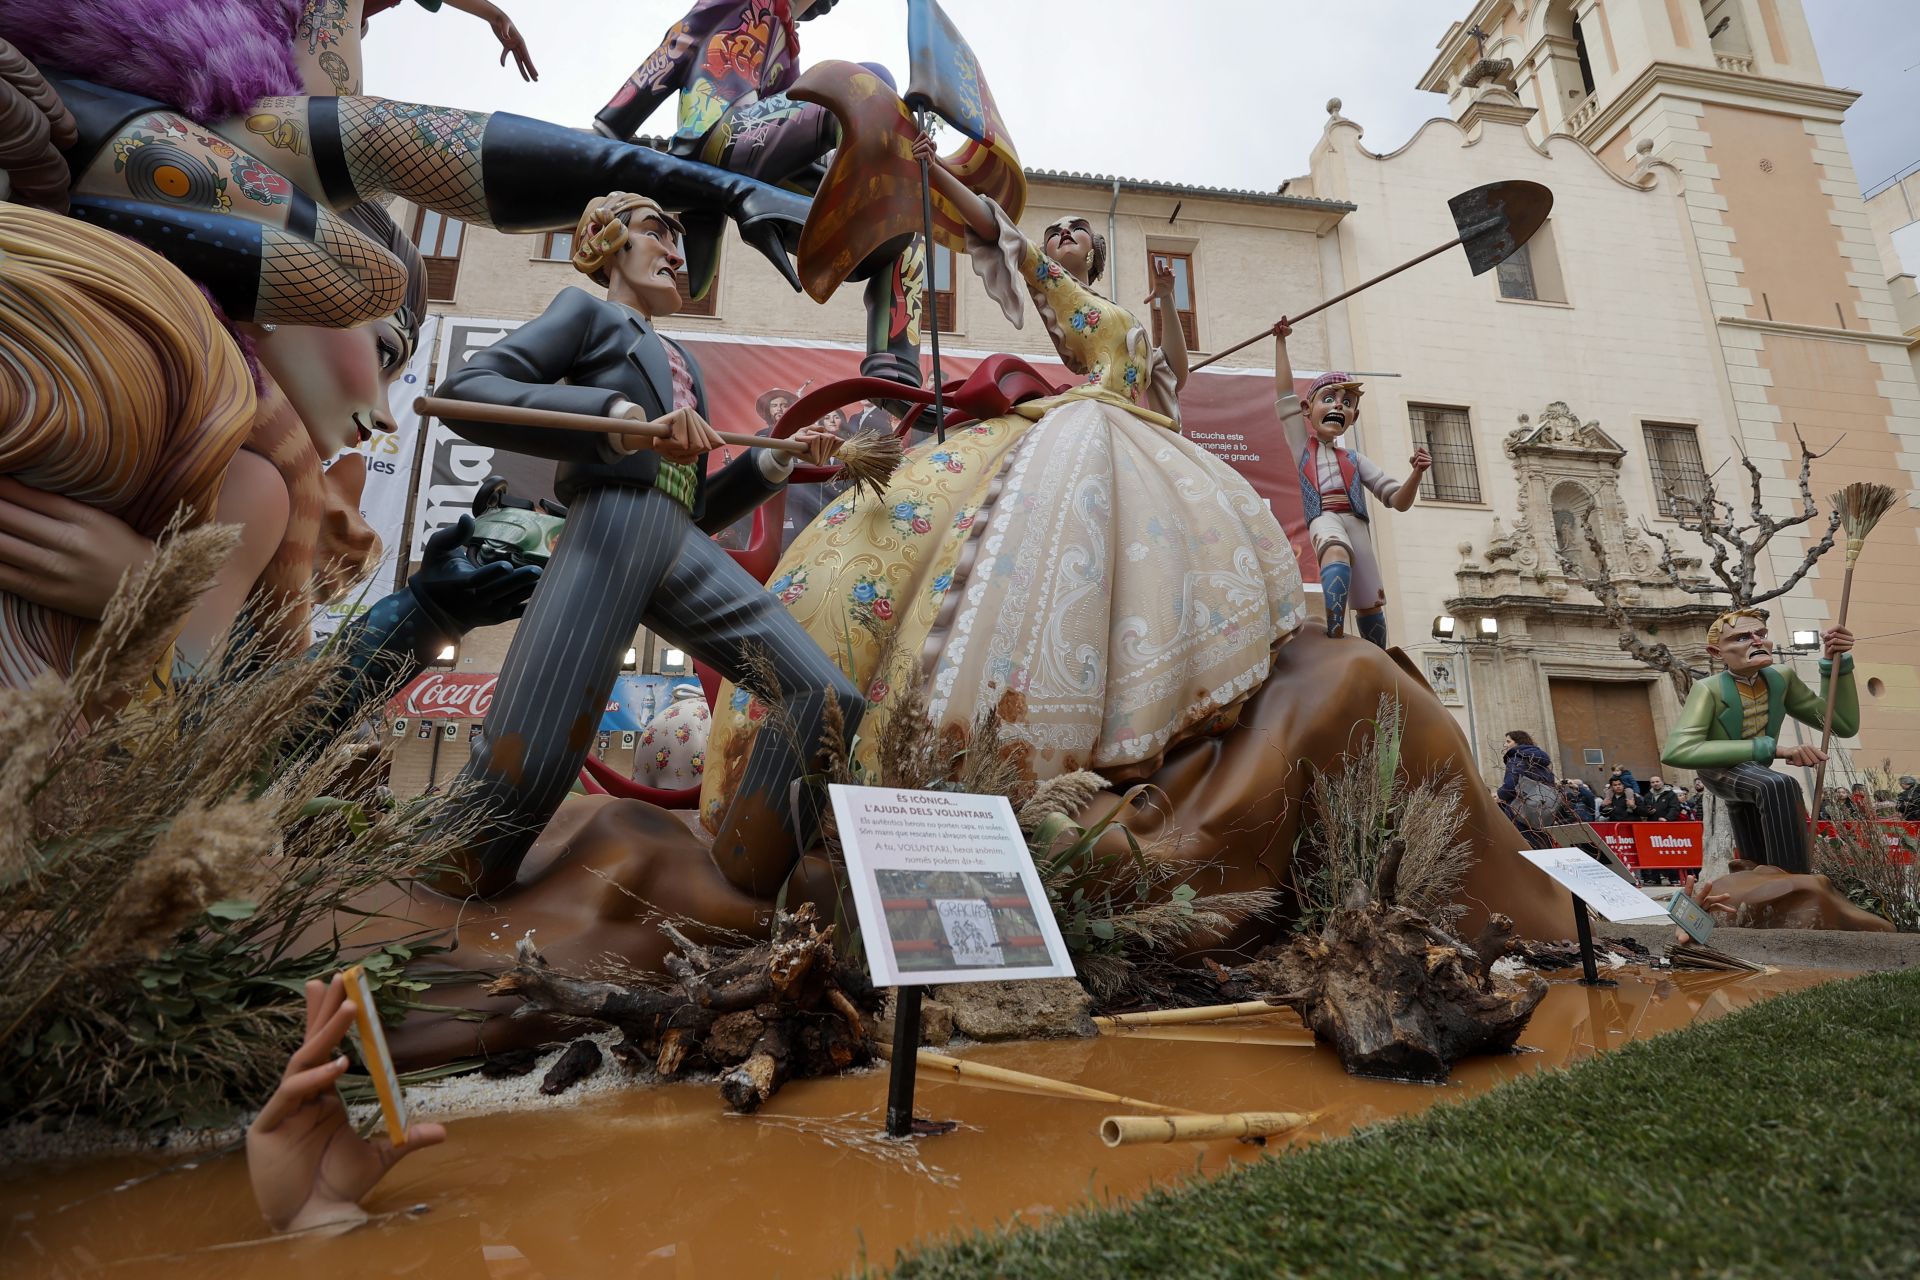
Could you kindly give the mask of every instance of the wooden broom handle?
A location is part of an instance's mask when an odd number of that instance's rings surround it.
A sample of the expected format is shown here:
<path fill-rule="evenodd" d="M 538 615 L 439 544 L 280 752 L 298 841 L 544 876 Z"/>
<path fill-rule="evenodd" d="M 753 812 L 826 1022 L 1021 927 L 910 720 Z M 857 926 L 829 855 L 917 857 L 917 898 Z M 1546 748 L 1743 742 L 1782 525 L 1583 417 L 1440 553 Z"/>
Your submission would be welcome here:
<path fill-rule="evenodd" d="M 1457 237 L 1452 240 L 1375 276 L 1300 313 L 1284 317 L 1291 323 L 1297 323 L 1399 273 L 1463 243 L 1465 237 Z M 1219 360 L 1237 352 L 1272 334 L 1270 329 L 1253 335 L 1230 347 L 1209 356 L 1197 364 L 1190 366 L 1189 372 L 1196 372 Z"/>
<path fill-rule="evenodd" d="M 548 429 L 660 439 L 670 435 L 670 430 L 647 421 L 435 397 L 424 396 L 416 399 L 413 407 L 421 416 Z M 730 445 L 771 449 L 777 452 L 803 456 L 808 452 L 807 444 L 794 439 L 719 431 L 720 440 Z"/>
<path fill-rule="evenodd" d="M 1826 684 L 1823 731 L 1821 749 L 1823 755 L 1829 751 L 1832 736 L 1835 698 L 1839 681 L 1840 658 L 1845 658 L 1844 654 L 1832 659 Z M 1818 830 L 1820 807 L 1824 802 L 1824 787 L 1828 761 L 1823 759 L 1817 767 L 1813 799 L 1813 811 L 1810 823 L 1813 832 Z M 1849 555 L 1843 578 L 1843 588 L 1836 626 L 1845 628 L 1848 611 L 1855 558 Z M 1836 813 L 1834 821 L 1840 820 Z"/>

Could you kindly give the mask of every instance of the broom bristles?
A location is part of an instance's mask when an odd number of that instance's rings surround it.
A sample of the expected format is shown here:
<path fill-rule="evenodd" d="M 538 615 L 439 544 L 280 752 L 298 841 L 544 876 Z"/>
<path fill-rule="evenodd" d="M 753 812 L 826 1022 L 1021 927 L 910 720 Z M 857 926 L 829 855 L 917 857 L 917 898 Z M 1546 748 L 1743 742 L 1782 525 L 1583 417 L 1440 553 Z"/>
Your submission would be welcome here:
<path fill-rule="evenodd" d="M 1856 482 L 1829 496 L 1830 504 L 1839 516 L 1846 535 L 1846 559 L 1849 569 L 1858 560 L 1868 534 L 1893 505 L 1897 498 L 1897 492 L 1889 486 L 1867 482 Z"/>
<path fill-rule="evenodd" d="M 1831 506 L 1840 513 L 1844 530 L 1850 540 L 1863 538 L 1892 507 L 1897 499 L 1897 492 L 1890 486 L 1867 482 L 1855 482 L 1830 497 Z"/>
<path fill-rule="evenodd" d="M 869 429 L 860 431 L 841 443 L 835 454 L 857 493 L 869 492 L 878 497 L 884 493 L 893 475 L 904 459 L 904 447 L 899 438 L 890 432 Z"/>

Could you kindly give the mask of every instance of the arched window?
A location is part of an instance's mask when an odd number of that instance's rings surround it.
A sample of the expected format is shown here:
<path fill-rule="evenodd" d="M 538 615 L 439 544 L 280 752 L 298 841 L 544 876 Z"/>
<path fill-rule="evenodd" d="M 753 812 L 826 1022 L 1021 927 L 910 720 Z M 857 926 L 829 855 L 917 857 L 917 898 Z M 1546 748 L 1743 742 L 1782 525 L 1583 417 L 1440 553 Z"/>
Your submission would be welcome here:
<path fill-rule="evenodd" d="M 1737 57 L 1752 57 L 1752 45 L 1745 27 L 1744 14 L 1739 0 L 1699 0 L 1711 47 L 1715 55 L 1727 55 Z"/>
<path fill-rule="evenodd" d="M 1572 25 L 1572 35 L 1575 45 L 1577 61 L 1583 90 L 1586 95 L 1591 96 L 1596 89 L 1588 51 L 1581 24 L 1576 20 Z"/>

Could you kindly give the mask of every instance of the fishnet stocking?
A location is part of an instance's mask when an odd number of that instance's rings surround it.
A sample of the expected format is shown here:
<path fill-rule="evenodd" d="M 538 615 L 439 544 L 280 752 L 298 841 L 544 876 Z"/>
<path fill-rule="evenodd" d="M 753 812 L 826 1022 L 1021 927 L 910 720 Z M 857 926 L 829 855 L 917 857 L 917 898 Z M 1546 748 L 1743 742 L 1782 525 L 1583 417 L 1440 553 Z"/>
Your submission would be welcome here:
<path fill-rule="evenodd" d="M 342 147 L 355 190 L 364 200 L 391 193 L 475 225 L 490 226 L 482 179 L 481 144 L 489 114 L 363 97 L 342 97 L 337 100 Z"/>
<path fill-rule="evenodd" d="M 392 255 L 324 208 L 320 211 L 313 242 L 276 228 L 267 228 L 263 236 L 261 270 L 255 317 L 258 322 L 350 327 L 395 313 L 405 302 L 408 283 L 406 268 Z"/>

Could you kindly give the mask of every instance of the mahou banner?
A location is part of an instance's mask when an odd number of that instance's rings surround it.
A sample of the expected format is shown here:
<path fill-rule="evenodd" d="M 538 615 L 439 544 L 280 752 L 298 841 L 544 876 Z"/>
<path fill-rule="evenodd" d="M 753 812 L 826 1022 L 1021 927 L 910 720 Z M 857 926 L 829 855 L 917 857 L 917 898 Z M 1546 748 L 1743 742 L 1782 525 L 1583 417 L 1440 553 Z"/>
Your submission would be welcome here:
<path fill-rule="evenodd" d="M 1275 412 L 1272 371 L 1207 371 L 1192 375 L 1181 394 L 1183 433 L 1238 470 L 1270 505 L 1293 544 L 1305 582 L 1317 582 L 1316 564 L 1306 532 L 1295 463 L 1289 457 Z M 863 351 L 852 344 L 789 339 L 762 339 L 667 331 L 698 361 L 705 383 L 710 421 L 721 430 L 762 432 L 803 392 L 836 380 L 856 376 Z M 413 536 L 414 560 L 432 532 L 459 519 L 489 474 L 507 475 L 516 497 L 551 498 L 554 463 L 468 443 L 436 420 L 430 429 Z M 522 322 L 450 317 L 443 328 L 438 374 L 441 381 L 475 352 L 502 339 Z M 787 520 L 801 525 L 824 505 L 815 486 L 803 486 L 788 497 Z M 989 352 L 942 350 L 943 376 L 949 380 L 965 378 Z M 837 426 L 893 425 L 884 412 L 861 401 L 838 416 Z M 1042 375 L 1063 386 L 1080 381 L 1055 360 L 1029 359 Z M 727 453 L 714 453 L 711 466 L 725 465 Z M 1303 394 L 1310 379 L 1296 379 L 1296 391 Z"/>

